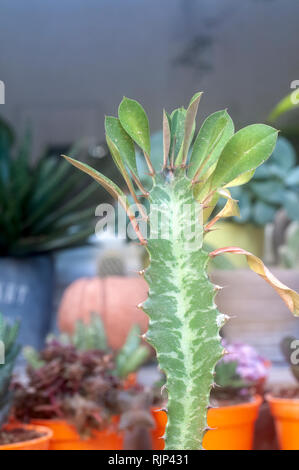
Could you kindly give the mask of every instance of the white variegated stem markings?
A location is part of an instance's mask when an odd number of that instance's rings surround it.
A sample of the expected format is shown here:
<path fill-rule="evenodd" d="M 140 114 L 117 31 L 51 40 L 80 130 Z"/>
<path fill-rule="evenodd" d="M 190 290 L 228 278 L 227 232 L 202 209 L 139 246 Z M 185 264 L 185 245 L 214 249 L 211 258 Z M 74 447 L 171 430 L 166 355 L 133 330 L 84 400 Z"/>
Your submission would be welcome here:
<path fill-rule="evenodd" d="M 144 274 L 149 286 L 149 295 L 142 307 L 150 319 L 148 332 L 146 338 L 156 349 L 160 367 L 167 375 L 168 407 L 168 421 L 166 433 L 166 449 L 202 449 L 202 440 L 207 427 L 207 411 L 215 366 L 223 352 L 219 332 L 225 317 L 218 312 L 214 302 L 215 288 L 208 278 L 206 270 L 209 257 L 198 242 L 185 244 L 186 226 L 192 229 L 203 230 L 195 216 L 190 222 L 190 214 L 183 209 L 189 205 L 196 214 L 198 204 L 193 197 L 190 182 L 183 173 L 175 178 L 168 184 L 157 180 L 150 194 L 150 201 L 152 209 L 150 213 L 150 223 L 158 218 L 155 212 L 160 209 L 163 213 L 163 223 L 148 241 L 147 247 L 150 257 L 150 266 Z M 165 224 L 168 224 L 170 231 L 168 239 L 159 237 L 165 230 Z"/>

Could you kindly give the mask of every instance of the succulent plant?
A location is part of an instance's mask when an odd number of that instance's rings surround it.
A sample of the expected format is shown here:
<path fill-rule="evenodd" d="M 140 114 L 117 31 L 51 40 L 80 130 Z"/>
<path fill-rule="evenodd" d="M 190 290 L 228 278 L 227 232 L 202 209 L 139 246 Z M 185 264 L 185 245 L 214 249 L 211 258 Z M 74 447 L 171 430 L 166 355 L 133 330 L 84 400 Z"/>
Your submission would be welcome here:
<path fill-rule="evenodd" d="M 89 175 L 106 188 L 126 211 L 139 240 L 147 249 L 150 261 L 149 267 L 142 273 L 149 286 L 148 298 L 141 306 L 150 319 L 146 338 L 156 350 L 160 368 L 166 373 L 168 398 L 167 411 L 168 420 L 165 439 L 166 449 L 201 449 L 203 437 L 207 428 L 207 412 L 216 364 L 224 352 L 219 332 L 227 317 L 217 311 L 214 299 L 218 288 L 210 282 L 207 272 L 208 261 L 223 253 L 245 254 L 251 268 L 272 285 L 295 315 L 299 315 L 299 295 L 278 281 L 255 255 L 236 247 L 227 247 L 209 252 L 203 248 L 203 237 L 220 218 L 238 214 L 237 204 L 230 195 L 229 188 L 246 183 L 253 175 L 255 168 L 262 164 L 273 152 L 278 132 L 270 126 L 259 124 L 250 125 L 234 133 L 233 122 L 226 111 L 218 111 L 205 120 L 196 137 L 190 154 L 189 149 L 195 129 L 195 118 L 202 93 L 197 93 L 192 98 L 187 109 L 179 108 L 170 114 L 163 112 L 163 146 L 159 165 L 154 168 L 151 158 L 149 123 L 145 111 L 137 101 L 124 98 L 119 107 L 118 118 L 106 117 L 106 139 L 112 155 L 129 188 L 136 205 L 133 210 L 121 189 L 106 177 L 89 166 L 69 157 L 65 157 L 69 162 Z M 151 187 L 144 187 L 138 174 L 135 156 L 135 144 L 141 148 L 151 179 Z M 227 201 L 224 208 L 210 220 L 210 215 L 221 196 Z M 146 214 L 138 199 L 139 194 L 148 199 L 151 213 Z M 138 221 L 134 214 L 139 209 Z"/>
<path fill-rule="evenodd" d="M 17 356 L 21 347 L 17 344 L 17 340 L 19 329 L 19 323 L 15 322 L 11 327 L 5 320 L 1 313 L 0 315 L 0 338 L 1 356 L 4 355 L 0 359 L 0 431 L 5 423 L 10 412 L 12 404 L 12 393 L 10 389 L 12 374 Z"/>
<path fill-rule="evenodd" d="M 121 378 L 126 378 L 129 374 L 134 372 L 140 368 L 150 356 L 149 348 L 141 344 L 140 328 L 136 324 L 132 327 L 127 337 L 125 344 L 116 352 L 112 354 L 108 346 L 106 334 L 104 326 L 100 316 L 96 314 L 92 314 L 90 323 L 86 324 L 80 320 L 76 322 L 74 334 L 70 335 L 63 333 L 56 337 L 53 334 L 48 336 L 46 343 L 49 344 L 53 341 L 57 341 L 59 344 L 67 346 L 74 346 L 77 351 L 86 351 L 99 350 L 103 352 L 111 354 L 114 359 L 114 365 L 113 374 Z M 42 367 L 45 363 L 41 358 L 40 353 L 30 346 L 23 348 L 23 353 L 29 365 L 35 369 Z"/>
<path fill-rule="evenodd" d="M 15 380 L 13 385 L 14 393 L 14 413 L 17 419 L 25 422 L 31 419 L 46 419 L 61 418 L 66 420 L 75 426 L 80 434 L 88 436 L 93 429 L 102 429 L 113 425 L 112 420 L 113 415 L 121 415 L 122 426 L 126 428 L 126 416 L 131 415 L 135 417 L 134 426 L 138 426 L 146 418 L 150 427 L 152 422 L 150 407 L 146 399 L 143 403 L 141 399 L 147 393 L 138 385 L 130 386 L 121 378 L 115 374 L 116 367 L 114 354 L 98 349 L 80 349 L 71 344 L 66 344 L 51 338 L 47 343 L 45 348 L 39 354 L 35 353 L 34 360 L 29 363 L 27 369 L 27 380 L 20 381 Z"/>
<path fill-rule="evenodd" d="M 79 244 L 85 241 L 94 230 L 93 222 L 96 207 L 90 207 L 91 198 L 99 194 L 97 184 L 82 188 L 82 182 L 76 173 L 72 171 L 66 163 L 58 161 L 56 157 L 44 156 L 34 165 L 30 163 L 31 155 L 31 135 L 27 133 L 17 148 L 15 144 L 15 140 L 13 131 L 7 123 L 0 119 L 0 256 L 20 256 L 46 252 Z M 75 156 L 79 153 L 79 145 L 71 151 Z M 75 191 L 80 193 L 74 196 Z"/>
<path fill-rule="evenodd" d="M 212 394 L 215 399 L 223 397 L 232 398 L 240 396 L 241 397 L 247 396 L 255 392 L 260 383 L 266 379 L 268 373 L 265 359 L 260 356 L 252 346 L 242 343 L 228 343 L 223 339 L 222 344 L 225 348 L 227 353 L 217 364 L 215 370 L 215 382 L 217 386 L 212 390 Z"/>

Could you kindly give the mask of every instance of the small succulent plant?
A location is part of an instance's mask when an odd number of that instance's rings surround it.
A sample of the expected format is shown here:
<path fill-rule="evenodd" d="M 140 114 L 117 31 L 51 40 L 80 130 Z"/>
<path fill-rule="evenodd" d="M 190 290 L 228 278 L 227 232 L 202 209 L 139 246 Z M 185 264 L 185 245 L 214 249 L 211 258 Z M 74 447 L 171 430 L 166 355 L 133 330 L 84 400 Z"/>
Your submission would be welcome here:
<path fill-rule="evenodd" d="M 135 100 L 124 98 L 119 107 L 118 117 L 106 117 L 106 139 L 113 158 L 128 187 L 136 206 L 133 210 L 122 190 L 107 177 L 87 165 L 69 157 L 65 157 L 71 164 L 88 174 L 108 191 L 126 211 L 131 224 L 141 244 L 146 247 L 149 257 L 149 267 L 142 273 L 149 286 L 148 298 L 141 306 L 149 318 L 149 327 L 146 338 L 156 350 L 160 367 L 167 376 L 166 389 L 168 394 L 166 435 L 165 440 L 166 449 L 201 449 L 203 438 L 207 428 L 207 410 L 214 379 L 215 366 L 224 353 L 219 331 L 228 318 L 217 310 L 214 299 L 218 288 L 211 283 L 208 277 L 207 268 L 210 260 L 221 254 L 230 253 L 245 255 L 251 269 L 271 284 L 295 315 L 299 315 L 299 295 L 278 281 L 257 257 L 239 247 L 227 247 L 209 252 L 203 248 L 203 237 L 220 218 L 238 215 L 237 202 L 231 197 L 230 188 L 244 184 L 251 179 L 256 168 L 266 161 L 273 152 L 277 137 L 277 131 L 271 127 L 263 124 L 250 125 L 234 133 L 233 121 L 225 110 L 219 111 L 206 118 L 195 139 L 190 153 L 190 148 L 196 126 L 195 120 L 202 93 L 195 93 L 186 109 L 180 108 L 170 113 L 163 112 L 163 146 L 159 165 L 155 167 L 151 159 L 150 132 L 148 119 L 142 106 Z M 135 144 L 141 149 L 150 175 L 150 187 L 143 186 L 136 164 Z M 224 208 L 214 216 L 210 217 L 220 197 L 226 200 Z M 140 195 L 149 200 L 150 211 L 148 215 L 138 199 Z M 138 221 L 135 215 L 137 209 L 139 213 Z"/>
<path fill-rule="evenodd" d="M 1 313 L 0 316 L 0 344 L 1 348 L 0 373 L 0 431 L 6 422 L 6 421 L 11 409 L 13 395 L 10 389 L 15 362 L 20 350 L 20 346 L 18 345 L 17 340 L 19 329 L 19 323 L 15 322 L 11 327 L 5 320 Z"/>
<path fill-rule="evenodd" d="M 227 343 L 224 339 L 222 343 L 227 353 L 217 364 L 215 370 L 215 382 L 217 386 L 212 391 L 213 398 L 222 397 L 233 398 L 237 396 L 243 397 L 249 395 L 258 388 L 260 383 L 266 379 L 268 372 L 265 359 L 260 356 L 254 348 L 249 345 L 242 343 Z"/>
<path fill-rule="evenodd" d="M 104 326 L 100 316 L 96 314 L 92 314 L 90 323 L 86 324 L 80 320 L 76 322 L 74 334 L 70 335 L 63 333 L 56 337 L 50 334 L 47 339 L 48 344 L 54 341 L 66 346 L 74 346 L 77 351 L 86 351 L 99 350 L 107 353 L 112 354 L 108 346 L 106 334 Z M 129 374 L 134 372 L 140 368 L 146 361 L 149 357 L 150 353 L 149 348 L 141 343 L 141 336 L 140 328 L 135 324 L 131 329 L 122 348 L 113 354 L 114 360 L 114 365 L 113 374 L 121 378 L 126 378 Z M 34 348 L 28 346 L 23 349 L 23 354 L 28 362 L 33 368 L 37 369 L 45 364 L 40 355 Z"/>

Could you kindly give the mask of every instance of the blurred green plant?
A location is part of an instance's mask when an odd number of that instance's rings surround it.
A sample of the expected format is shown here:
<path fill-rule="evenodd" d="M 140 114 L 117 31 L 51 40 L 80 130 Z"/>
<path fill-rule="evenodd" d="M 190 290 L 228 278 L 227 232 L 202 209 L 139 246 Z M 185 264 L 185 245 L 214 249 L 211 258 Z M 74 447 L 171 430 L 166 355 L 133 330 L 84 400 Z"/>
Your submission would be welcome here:
<path fill-rule="evenodd" d="M 20 351 L 20 347 L 17 343 L 17 339 L 19 331 L 19 323 L 17 322 L 10 326 L 5 320 L 0 312 L 0 340 L 4 355 L 3 361 L 0 361 L 0 431 L 3 425 L 5 424 L 11 408 L 13 395 L 10 389 L 12 374 L 16 359 Z"/>
<path fill-rule="evenodd" d="M 47 338 L 47 344 L 56 341 L 63 345 L 72 345 L 78 350 L 84 351 L 99 350 L 107 352 L 111 352 L 108 345 L 105 329 L 102 321 L 99 315 L 93 313 L 90 323 L 86 324 L 80 320 L 76 322 L 74 334 L 70 335 L 63 333 L 58 336 L 50 335 Z M 141 344 L 140 329 L 136 324 L 131 329 L 128 335 L 125 343 L 121 349 L 116 352 L 115 357 L 115 369 L 114 374 L 121 378 L 124 378 L 139 369 L 146 361 L 150 356 L 149 348 Z M 40 357 L 40 353 L 30 346 L 23 348 L 23 354 L 29 364 L 35 369 L 42 367 L 46 363 Z"/>
<path fill-rule="evenodd" d="M 231 194 L 233 198 L 239 201 L 240 213 L 240 217 L 234 217 L 233 220 L 237 223 L 253 223 L 254 225 L 263 226 L 273 221 L 276 213 L 279 209 L 284 209 L 291 220 L 299 220 L 299 166 L 295 166 L 296 160 L 296 154 L 294 148 L 288 140 L 279 136 L 276 147 L 272 155 L 264 165 L 256 169 L 254 176 L 246 185 L 231 188 Z"/>
<path fill-rule="evenodd" d="M 90 208 L 90 200 L 97 190 L 99 186 L 95 183 L 82 189 L 82 178 L 76 172 L 71 171 L 68 164 L 54 157 L 48 157 L 44 156 L 33 166 L 30 161 L 31 153 L 31 133 L 27 132 L 19 146 L 15 145 L 15 137 L 12 128 L 4 121 L 0 119 L 0 256 L 20 256 L 47 252 L 81 244 L 94 232 L 94 222 L 95 206 Z M 74 156 L 79 152 L 79 145 L 71 150 Z"/>
<path fill-rule="evenodd" d="M 279 247 L 279 251 L 280 265 L 289 269 L 294 269 L 299 268 L 299 222 L 293 222 L 286 228 L 285 239 L 285 243 Z"/>

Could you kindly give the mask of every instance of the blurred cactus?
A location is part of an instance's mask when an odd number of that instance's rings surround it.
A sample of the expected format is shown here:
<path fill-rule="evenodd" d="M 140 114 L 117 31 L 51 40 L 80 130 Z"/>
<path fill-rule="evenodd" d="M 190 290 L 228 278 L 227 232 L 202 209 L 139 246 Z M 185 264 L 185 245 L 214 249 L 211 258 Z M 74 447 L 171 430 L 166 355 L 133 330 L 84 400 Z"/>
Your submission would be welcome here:
<path fill-rule="evenodd" d="M 5 423 L 9 414 L 12 402 L 12 395 L 10 388 L 12 374 L 16 359 L 19 353 L 20 347 L 17 343 L 17 339 L 19 331 L 19 324 L 17 321 L 11 326 L 6 323 L 1 313 L 0 315 L 0 337 L 1 347 L 4 353 L 3 361 L 0 361 L 0 430 Z"/>
<path fill-rule="evenodd" d="M 286 230 L 285 244 L 279 247 L 280 264 L 285 267 L 290 269 L 294 269 L 299 268 L 299 222 L 292 222 Z"/>
<path fill-rule="evenodd" d="M 131 329 L 127 337 L 127 339 L 124 345 L 118 352 L 116 358 L 117 374 L 122 378 L 137 370 L 149 357 L 149 348 L 141 344 L 140 329 L 136 324 Z"/>
<path fill-rule="evenodd" d="M 72 337 L 70 337 L 70 343 L 74 345 L 77 349 L 85 351 L 93 349 L 108 350 L 107 338 L 104 326 L 100 316 L 95 313 L 93 313 L 89 324 L 85 324 L 82 320 L 77 321 L 75 327 L 75 331 Z"/>

